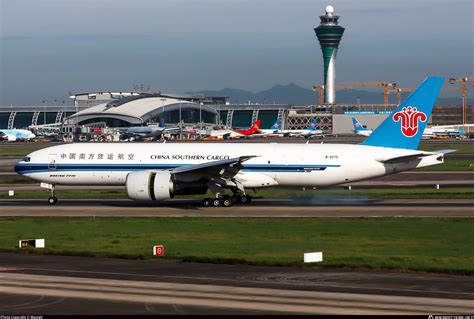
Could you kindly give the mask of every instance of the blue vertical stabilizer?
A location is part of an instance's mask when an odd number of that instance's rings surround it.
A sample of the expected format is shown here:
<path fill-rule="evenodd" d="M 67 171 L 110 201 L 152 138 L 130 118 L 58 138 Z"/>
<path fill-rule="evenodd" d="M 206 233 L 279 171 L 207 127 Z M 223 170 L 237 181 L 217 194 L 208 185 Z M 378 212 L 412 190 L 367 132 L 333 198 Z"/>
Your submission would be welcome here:
<path fill-rule="evenodd" d="M 360 144 L 364 145 L 396 148 L 413 149 L 417 149 L 442 85 L 444 80 L 442 77 L 428 77 L 397 109 L 388 116 L 385 120 L 365 141 Z"/>

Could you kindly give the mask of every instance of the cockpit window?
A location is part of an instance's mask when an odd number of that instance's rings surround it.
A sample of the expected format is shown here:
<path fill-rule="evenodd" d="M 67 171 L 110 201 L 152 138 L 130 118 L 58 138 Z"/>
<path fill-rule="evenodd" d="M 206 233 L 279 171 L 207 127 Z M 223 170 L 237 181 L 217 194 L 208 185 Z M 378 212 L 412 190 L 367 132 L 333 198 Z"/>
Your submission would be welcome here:
<path fill-rule="evenodd" d="M 24 157 L 23 160 L 25 162 L 30 162 L 31 160 L 31 158 L 27 156 L 28 157 Z"/>

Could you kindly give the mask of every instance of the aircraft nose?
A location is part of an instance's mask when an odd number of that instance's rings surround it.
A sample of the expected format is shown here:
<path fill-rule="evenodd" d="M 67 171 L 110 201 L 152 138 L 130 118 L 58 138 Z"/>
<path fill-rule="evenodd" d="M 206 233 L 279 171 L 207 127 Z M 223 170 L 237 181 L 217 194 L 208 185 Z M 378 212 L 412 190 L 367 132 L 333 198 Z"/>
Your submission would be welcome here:
<path fill-rule="evenodd" d="M 14 171 L 19 174 L 20 174 L 20 170 L 21 170 L 19 163 L 21 162 L 17 162 L 14 167 Z"/>
<path fill-rule="evenodd" d="M 29 163 L 26 163 L 25 158 L 23 159 L 16 163 L 14 167 L 14 171 L 19 174 L 21 174 L 29 167 L 25 166 Z M 29 158 L 28 155 L 26 158 Z"/>

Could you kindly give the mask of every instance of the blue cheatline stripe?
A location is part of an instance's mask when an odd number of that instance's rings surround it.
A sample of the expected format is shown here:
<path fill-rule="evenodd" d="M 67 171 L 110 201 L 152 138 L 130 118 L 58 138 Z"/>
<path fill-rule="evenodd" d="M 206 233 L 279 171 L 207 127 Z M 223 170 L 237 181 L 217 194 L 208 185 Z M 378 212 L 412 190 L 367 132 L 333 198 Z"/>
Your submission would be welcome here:
<path fill-rule="evenodd" d="M 38 164 L 20 164 L 15 166 L 15 171 L 20 174 L 27 174 L 45 172 L 78 171 L 119 171 L 142 170 L 147 170 L 160 169 L 158 170 L 170 169 L 181 166 L 193 165 L 191 164 L 56 164 L 56 168 L 52 169 L 49 168 L 49 164 Z M 272 172 L 300 172 L 318 170 L 324 170 L 329 167 L 339 167 L 342 165 L 327 165 L 325 164 L 317 165 L 287 164 L 289 165 L 273 164 L 255 164 L 251 165 L 243 165 L 243 171 Z"/>

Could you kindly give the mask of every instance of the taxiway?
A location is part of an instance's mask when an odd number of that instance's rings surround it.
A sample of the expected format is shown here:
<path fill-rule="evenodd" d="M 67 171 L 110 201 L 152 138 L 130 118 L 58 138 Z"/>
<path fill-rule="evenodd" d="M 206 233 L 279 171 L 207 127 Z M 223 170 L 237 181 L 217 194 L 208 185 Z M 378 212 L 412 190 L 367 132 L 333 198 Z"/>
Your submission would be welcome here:
<path fill-rule="evenodd" d="M 332 199 L 322 197 L 320 198 L 269 199 L 257 199 L 248 205 L 237 205 L 230 207 L 200 207 L 200 200 L 174 200 L 162 202 L 138 202 L 130 200 L 117 199 L 113 200 L 70 200 L 64 199 L 54 206 L 49 205 L 45 200 L 0 199 L 0 216 L 84 216 L 107 217 L 182 217 L 186 216 L 205 217 L 290 217 L 294 218 L 301 217 L 474 217 L 474 199 L 394 199 L 390 200 Z"/>
<path fill-rule="evenodd" d="M 186 263 L 169 260 L 130 260 L 80 257 L 31 255 L 0 253 L 0 313 L 29 314 L 33 313 L 50 314 L 191 314 L 366 314 L 441 314 L 472 313 L 474 309 L 474 278 L 470 277 L 432 274 L 421 274 L 328 270 L 313 268 L 297 268 Z"/>

